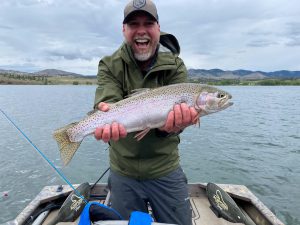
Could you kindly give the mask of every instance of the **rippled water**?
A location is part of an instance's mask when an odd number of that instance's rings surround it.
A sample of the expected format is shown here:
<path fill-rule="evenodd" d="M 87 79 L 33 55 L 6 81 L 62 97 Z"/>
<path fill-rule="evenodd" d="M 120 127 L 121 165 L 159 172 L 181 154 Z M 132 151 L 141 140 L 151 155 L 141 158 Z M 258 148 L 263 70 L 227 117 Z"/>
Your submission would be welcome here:
<path fill-rule="evenodd" d="M 181 136 L 181 163 L 190 182 L 208 182 L 241 184 L 245 185 L 287 225 L 300 225 L 299 208 L 300 184 L 300 87 L 235 87 L 227 86 L 222 88 L 230 92 L 233 96 L 234 105 L 227 110 L 201 118 L 201 128 L 189 127 Z M 46 154 L 51 161 L 60 168 L 72 183 L 95 182 L 100 175 L 108 166 L 108 154 L 106 145 L 96 141 L 91 137 L 86 139 L 70 164 L 62 169 L 56 142 L 51 137 L 54 129 L 80 119 L 92 108 L 95 86 L 0 86 L 0 106 L 30 138 L 34 144 Z M 35 197 L 44 186 L 63 183 L 53 170 L 4 117 L 0 113 L 0 223 L 11 220 Z"/>

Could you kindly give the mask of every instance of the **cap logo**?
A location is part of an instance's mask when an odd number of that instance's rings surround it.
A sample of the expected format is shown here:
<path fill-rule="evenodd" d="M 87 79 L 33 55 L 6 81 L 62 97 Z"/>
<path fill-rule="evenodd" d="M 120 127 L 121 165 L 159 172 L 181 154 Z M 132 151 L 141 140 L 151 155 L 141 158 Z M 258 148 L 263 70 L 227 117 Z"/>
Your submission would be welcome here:
<path fill-rule="evenodd" d="M 145 6 L 146 4 L 146 0 L 134 0 L 133 2 L 133 6 L 138 9 L 139 9 Z"/>

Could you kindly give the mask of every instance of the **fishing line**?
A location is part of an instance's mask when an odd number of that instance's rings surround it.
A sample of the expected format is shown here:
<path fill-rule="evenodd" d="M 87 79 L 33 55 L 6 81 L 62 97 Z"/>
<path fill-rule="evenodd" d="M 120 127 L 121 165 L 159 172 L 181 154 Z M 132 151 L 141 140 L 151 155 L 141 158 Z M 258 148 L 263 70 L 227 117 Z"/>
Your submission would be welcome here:
<path fill-rule="evenodd" d="M 109 170 L 110 168 L 109 166 L 102 174 L 99 178 L 93 185 L 91 188 L 92 191 L 93 189 L 96 185 Z"/>
<path fill-rule="evenodd" d="M 30 144 L 48 163 L 58 174 L 74 191 L 78 197 L 80 197 L 85 203 L 89 203 L 88 202 L 74 187 L 71 183 L 59 169 L 54 165 L 40 149 L 30 140 L 27 136 L 13 121 L 1 108 L 0 110 L 2 113 L 11 124 L 19 131 L 22 135 Z"/>

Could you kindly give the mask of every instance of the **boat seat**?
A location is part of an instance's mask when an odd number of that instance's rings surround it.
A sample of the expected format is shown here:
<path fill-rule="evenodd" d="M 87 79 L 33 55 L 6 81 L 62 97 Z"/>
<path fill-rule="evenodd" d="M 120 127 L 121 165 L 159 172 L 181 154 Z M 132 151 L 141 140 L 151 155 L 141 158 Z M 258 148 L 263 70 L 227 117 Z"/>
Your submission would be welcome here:
<path fill-rule="evenodd" d="M 190 198 L 190 202 L 192 207 L 192 212 L 193 224 L 196 225 L 210 224 L 231 225 L 244 225 L 241 223 L 232 223 L 216 216 L 214 212 L 210 209 L 210 204 L 207 198 L 204 194 L 193 197 Z M 128 225 L 128 221 L 99 221 L 92 224 L 99 225 Z M 46 225 L 51 219 L 55 217 L 58 211 L 58 210 L 51 212 L 47 219 L 45 220 L 43 224 Z M 59 225 L 77 225 L 79 222 L 79 218 L 74 222 L 61 222 L 57 224 Z M 153 223 L 153 225 L 156 224 L 162 224 L 160 223 Z"/>

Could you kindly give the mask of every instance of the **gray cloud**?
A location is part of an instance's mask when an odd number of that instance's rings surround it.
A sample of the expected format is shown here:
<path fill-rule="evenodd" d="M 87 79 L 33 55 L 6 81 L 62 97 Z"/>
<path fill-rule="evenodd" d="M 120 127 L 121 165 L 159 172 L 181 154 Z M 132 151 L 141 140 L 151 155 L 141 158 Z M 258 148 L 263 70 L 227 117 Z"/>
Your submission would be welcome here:
<path fill-rule="evenodd" d="M 247 46 L 252 47 L 267 47 L 269 46 L 278 44 L 278 43 L 265 39 L 259 39 L 261 40 L 257 40 L 251 41 L 251 42 L 247 44 Z"/>
<path fill-rule="evenodd" d="M 212 68 L 235 69 L 239 68 L 270 71 L 282 69 L 300 70 L 299 60 L 300 54 L 298 49 L 291 52 L 290 47 L 299 48 L 300 44 L 299 12 L 300 2 L 296 0 L 291 0 L 288 5 L 285 0 L 245 0 L 241 1 L 231 0 L 224 1 L 220 0 L 209 1 L 201 0 L 171 0 L 155 0 L 158 9 L 160 20 L 161 30 L 172 33 L 177 37 L 181 45 L 182 52 L 181 56 L 189 68 Z M 0 67 L 9 69 L 22 68 L 29 70 L 52 68 L 57 68 L 84 74 L 96 74 L 98 60 L 105 55 L 112 54 L 123 41 L 122 30 L 122 18 L 123 8 L 127 1 L 121 0 L 88 0 L 84 1 L 70 0 L 1 0 L 0 5 Z M 289 55 L 289 59 L 282 58 Z"/>
<path fill-rule="evenodd" d="M 295 37 L 293 38 L 285 44 L 288 46 L 295 47 L 297 46 L 300 46 L 300 37 Z"/>
<path fill-rule="evenodd" d="M 8 30 L 12 30 L 13 28 L 9 26 L 4 25 L 0 25 L 0 29 Z"/>
<path fill-rule="evenodd" d="M 53 59 L 57 58 L 57 60 L 61 59 L 62 58 L 68 60 L 80 59 L 89 61 L 95 58 L 98 58 L 100 54 L 101 55 L 104 55 L 108 53 L 113 51 L 114 50 L 104 47 L 97 47 L 92 49 L 88 48 L 82 49 L 84 48 L 78 49 L 73 49 L 75 48 L 70 49 L 66 48 L 56 49 L 46 50 L 46 55 L 50 56 Z"/>
<path fill-rule="evenodd" d="M 288 23 L 286 24 L 287 30 L 287 37 L 288 41 L 286 43 L 287 46 L 293 47 L 300 46 L 300 22 L 291 22 L 293 23 Z"/>

